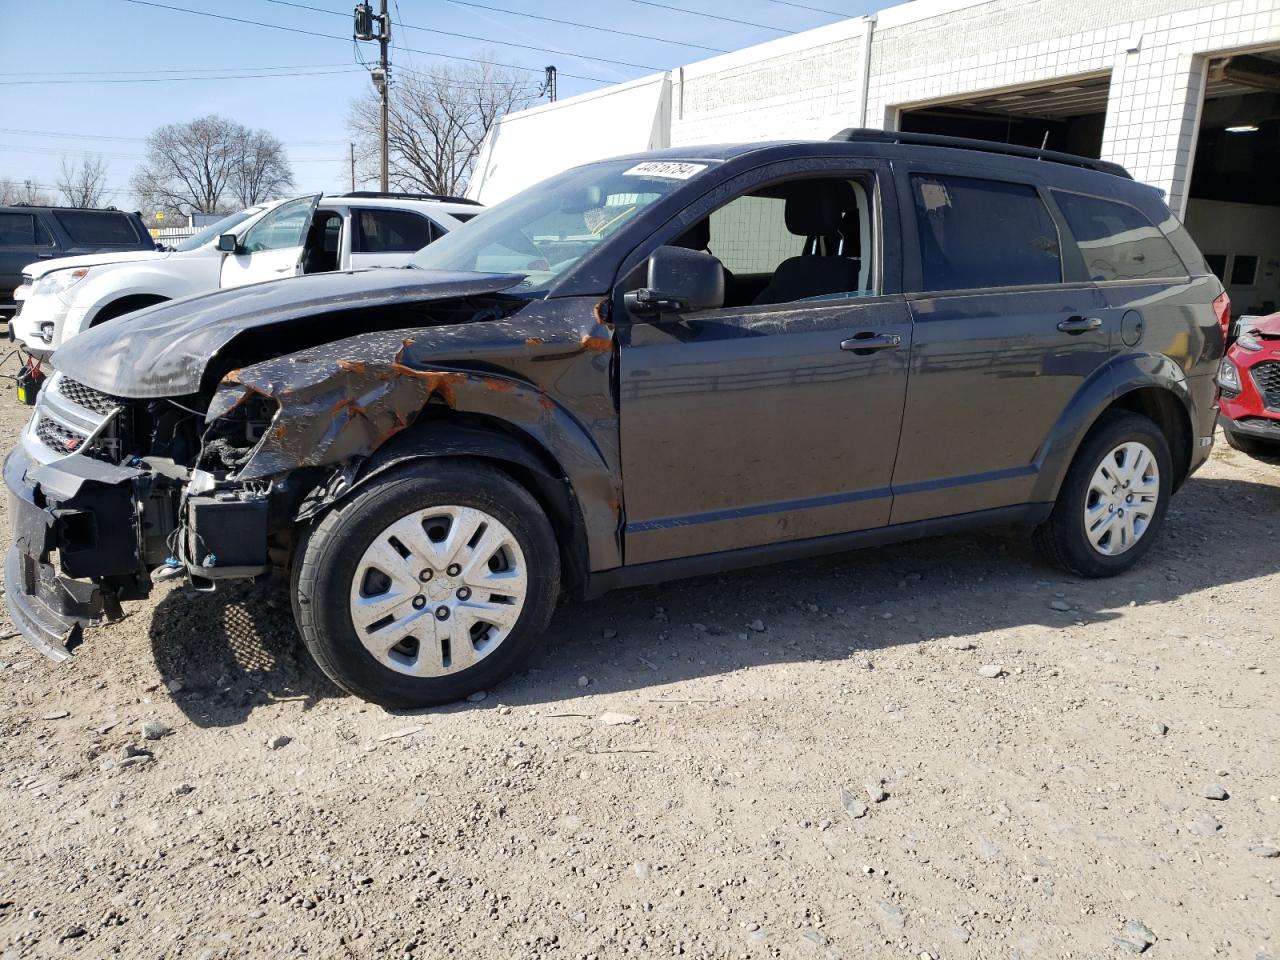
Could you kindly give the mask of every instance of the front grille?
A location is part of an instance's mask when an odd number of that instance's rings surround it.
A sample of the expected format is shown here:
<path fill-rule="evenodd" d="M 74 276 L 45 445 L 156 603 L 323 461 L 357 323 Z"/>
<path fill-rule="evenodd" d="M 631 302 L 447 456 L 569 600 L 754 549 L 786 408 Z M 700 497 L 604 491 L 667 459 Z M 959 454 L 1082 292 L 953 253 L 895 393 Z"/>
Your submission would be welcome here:
<path fill-rule="evenodd" d="M 58 379 L 58 392 L 65 397 L 80 406 L 99 414 L 104 415 L 123 405 L 126 401 L 82 384 L 64 376 Z"/>
<path fill-rule="evenodd" d="M 1252 376 L 1268 407 L 1275 408 L 1280 408 L 1280 361 L 1267 361 L 1255 365 L 1251 370 Z"/>
<path fill-rule="evenodd" d="M 88 438 L 86 435 L 71 429 L 45 416 L 41 415 L 38 421 L 36 432 L 39 439 L 46 447 L 64 454 L 69 454 L 79 450 Z"/>

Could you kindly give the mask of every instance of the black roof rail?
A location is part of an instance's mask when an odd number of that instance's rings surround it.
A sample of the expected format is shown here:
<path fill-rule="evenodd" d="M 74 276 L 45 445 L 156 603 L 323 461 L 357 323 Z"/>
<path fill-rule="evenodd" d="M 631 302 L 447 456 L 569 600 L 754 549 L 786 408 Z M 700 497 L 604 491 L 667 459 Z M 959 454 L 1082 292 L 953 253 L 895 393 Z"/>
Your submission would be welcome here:
<path fill-rule="evenodd" d="M 846 128 L 830 138 L 834 141 L 894 143 L 971 150 L 1020 157 L 1070 165 L 1131 179 L 1132 175 L 1121 164 L 1056 151 L 990 141 L 932 134 L 913 133 L 866 128 Z"/>
<path fill-rule="evenodd" d="M 478 206 L 482 206 L 481 202 L 469 198 L 446 195 L 401 192 L 362 191 L 353 191 L 337 195 L 341 198 L 380 198 L 403 199 L 437 201 Z"/>

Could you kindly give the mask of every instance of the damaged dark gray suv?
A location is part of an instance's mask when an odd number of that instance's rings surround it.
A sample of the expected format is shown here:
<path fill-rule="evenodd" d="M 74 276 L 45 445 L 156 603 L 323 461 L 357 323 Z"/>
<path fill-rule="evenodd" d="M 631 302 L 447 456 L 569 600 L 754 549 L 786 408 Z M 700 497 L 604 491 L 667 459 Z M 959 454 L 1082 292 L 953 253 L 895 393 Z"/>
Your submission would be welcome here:
<path fill-rule="evenodd" d="M 5 468 L 12 528 L 6 597 L 14 624 L 46 655 L 65 659 L 88 625 L 147 595 L 155 580 L 181 576 L 199 587 L 288 572 L 299 631 L 321 668 L 347 691 L 388 706 L 447 702 L 498 681 L 537 643 L 559 597 L 993 524 L 1029 527 L 1053 560 L 1086 577 L 1124 572 L 1153 545 L 1172 493 L 1208 456 L 1216 415 L 1214 373 L 1223 349 L 1223 289 L 1157 192 L 1111 164 L 1036 150 L 856 129 L 828 141 L 689 148 L 592 163 L 535 186 L 418 253 L 411 268 L 316 274 L 170 302 L 89 330 L 55 354 L 55 375 Z"/>

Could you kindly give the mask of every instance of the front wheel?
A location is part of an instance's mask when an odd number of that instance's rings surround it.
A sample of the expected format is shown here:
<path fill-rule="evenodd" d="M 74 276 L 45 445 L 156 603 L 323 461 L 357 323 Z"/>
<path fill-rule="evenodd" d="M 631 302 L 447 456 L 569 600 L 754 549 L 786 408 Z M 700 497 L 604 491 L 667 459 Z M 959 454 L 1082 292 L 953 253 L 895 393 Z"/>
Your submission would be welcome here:
<path fill-rule="evenodd" d="M 1157 425 L 1147 418 L 1133 413 L 1117 411 L 1105 414 L 1086 439 L 1069 468 L 1050 518 L 1036 531 L 1036 542 L 1049 559 L 1070 571 L 1089 578 L 1111 577 L 1132 568 L 1149 550 L 1164 519 L 1172 489 L 1172 463 L 1167 441 Z"/>
<path fill-rule="evenodd" d="M 390 707 L 422 707 L 454 701 L 492 685 L 514 669 L 533 648 L 547 626 L 559 593 L 559 555 L 553 532 L 543 511 L 529 492 L 505 474 L 486 466 L 438 461 L 424 461 L 372 480 L 347 503 L 328 513 L 307 538 L 296 577 L 295 612 L 303 639 L 320 668 L 342 688 L 364 699 Z"/>

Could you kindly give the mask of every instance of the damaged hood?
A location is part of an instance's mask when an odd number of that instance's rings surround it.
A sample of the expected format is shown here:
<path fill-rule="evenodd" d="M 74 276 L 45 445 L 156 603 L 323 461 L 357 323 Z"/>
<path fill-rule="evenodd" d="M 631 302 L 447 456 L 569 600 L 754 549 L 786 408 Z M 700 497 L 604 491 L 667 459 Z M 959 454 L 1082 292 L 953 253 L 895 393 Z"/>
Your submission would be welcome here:
<path fill-rule="evenodd" d="M 52 361 L 55 368 L 78 382 L 118 397 L 145 399 L 188 395 L 198 392 L 207 364 L 236 338 L 252 330 L 287 325 L 330 314 L 499 293 L 523 281 L 524 274 L 490 274 L 400 269 L 376 269 L 316 274 L 239 287 L 163 303 L 88 330 L 57 350 Z M 363 333 L 357 317 L 345 335 Z M 286 331 L 283 353 L 290 352 Z M 300 341 L 296 350 L 308 345 Z"/>

